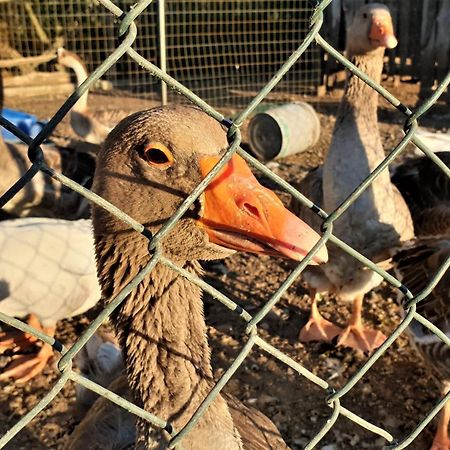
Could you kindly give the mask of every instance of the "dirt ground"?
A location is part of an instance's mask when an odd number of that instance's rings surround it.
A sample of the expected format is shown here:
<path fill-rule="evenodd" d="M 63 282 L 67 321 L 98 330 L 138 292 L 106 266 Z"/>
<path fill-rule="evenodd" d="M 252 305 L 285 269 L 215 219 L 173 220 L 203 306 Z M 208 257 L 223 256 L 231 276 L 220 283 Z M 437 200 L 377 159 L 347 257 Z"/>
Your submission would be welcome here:
<path fill-rule="evenodd" d="M 401 336 L 378 362 L 341 401 L 345 407 L 387 430 L 399 439 L 407 435 L 432 407 L 439 397 L 439 387 L 433 379 L 429 369 L 411 347 L 406 336 Z M 332 412 L 325 403 L 325 392 L 264 352 L 255 348 L 228 384 L 226 390 L 269 416 L 275 423 L 293 450 L 300 449 L 314 436 Z M 298 332 L 307 320 L 310 303 L 306 290 L 298 279 L 260 325 L 260 334 L 267 341 L 337 388 L 343 386 L 367 358 L 349 349 L 316 343 L 302 344 L 297 339 Z M 206 264 L 206 279 L 252 313 L 256 313 L 292 270 L 295 265 L 278 259 L 237 254 L 218 264 Z M 78 420 L 74 414 L 75 390 L 70 382 L 49 406 L 7 445 L 6 449 L 64 449 L 64 437 L 72 431 Z M 224 307 L 206 296 L 205 301 L 206 317 L 213 354 L 213 364 L 217 378 L 232 363 L 245 341 L 242 322 Z M 0 436 L 41 399 L 57 380 L 58 374 L 54 363 L 25 386 L 3 383 L 0 392 Z M 278 161 L 270 167 L 290 182 L 299 181 L 309 169 L 321 163 L 329 144 L 339 98 L 330 96 L 312 102 L 320 115 L 322 130 L 318 144 L 307 151 Z M 316 447 L 323 450 L 381 449 L 386 441 L 342 417 Z M 366 297 L 364 316 L 366 323 L 389 334 L 399 322 L 400 316 L 395 293 L 384 284 Z M 403 116 L 381 99 L 380 106 L 380 128 L 385 149 L 390 150 L 402 137 Z M 7 102 L 6 106 L 24 110 L 45 118 L 55 112 L 64 98 L 46 98 L 23 102 Z M 68 346 L 90 322 L 86 315 L 60 322 L 56 337 Z M 326 297 L 319 306 L 324 316 L 342 325 L 350 315 L 348 305 Z M 448 123 L 450 110 L 445 104 L 439 104 L 428 113 L 420 125 L 432 129 L 444 129 Z M 397 89 L 388 81 L 387 87 L 410 107 L 418 102 L 418 85 L 402 83 Z M 426 428 L 409 448 L 413 450 L 427 450 L 430 446 L 434 429 L 433 425 Z M 91 104 L 97 107 L 123 105 L 124 99 L 97 95 L 91 97 Z M 147 108 L 149 104 L 134 100 L 129 103 L 131 109 Z"/>

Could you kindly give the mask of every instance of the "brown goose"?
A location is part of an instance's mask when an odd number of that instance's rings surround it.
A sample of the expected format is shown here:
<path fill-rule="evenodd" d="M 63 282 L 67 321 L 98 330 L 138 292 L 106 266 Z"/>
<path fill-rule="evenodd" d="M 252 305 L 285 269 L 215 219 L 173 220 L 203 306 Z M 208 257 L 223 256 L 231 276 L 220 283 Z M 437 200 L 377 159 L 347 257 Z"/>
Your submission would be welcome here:
<path fill-rule="evenodd" d="M 414 294 L 418 294 L 427 286 L 445 260 L 450 257 L 450 235 L 445 237 L 425 237 L 416 239 L 411 245 L 400 251 L 393 258 L 395 274 L 409 289 Z M 409 327 L 410 340 L 423 356 L 428 365 L 432 368 L 435 375 L 442 387 L 442 394 L 446 395 L 450 389 L 450 348 L 426 328 L 416 321 L 412 321 Z M 448 271 L 429 295 L 417 305 L 417 312 L 429 320 L 448 336 L 450 336 L 450 274 Z M 436 434 L 431 450 L 450 450 L 450 440 L 448 434 L 448 427 L 450 419 L 450 404 L 448 401 L 441 414 Z"/>
<path fill-rule="evenodd" d="M 1 209 L 13 217 L 44 216 L 72 220 L 82 218 L 87 218 L 89 214 L 89 204 L 84 198 L 51 178 L 40 172 Z M 73 151 L 53 146 L 41 145 L 47 164 L 56 171 L 61 172 L 74 180 L 87 187 L 91 185 L 95 162 L 94 157 L 87 153 Z M 7 191 L 25 172 L 31 165 L 27 156 L 28 150 L 27 145 L 5 143 L 0 132 L 0 195 Z M 0 112 L 3 106 L 3 79 L 0 72 Z"/>
<path fill-rule="evenodd" d="M 378 94 L 355 75 L 348 73 L 345 93 L 338 110 L 332 141 L 323 166 L 314 170 L 300 183 L 299 190 L 327 212 L 333 211 L 375 169 L 385 157 L 378 128 L 377 113 Z M 381 344 L 385 338 L 381 332 L 363 327 L 361 315 L 364 295 L 383 281 L 379 276 L 336 247 L 329 245 L 330 258 L 327 264 L 304 271 L 304 277 L 310 288 L 313 301 L 310 320 L 300 334 L 301 341 L 321 340 L 330 341 L 338 334 L 338 344 L 370 352 Z M 388 259 L 390 248 L 413 236 L 413 226 L 407 206 L 385 170 L 334 225 L 333 233 L 367 257 L 378 263 Z M 347 32 L 347 55 L 355 65 L 376 82 L 380 83 L 385 48 L 393 48 L 397 44 L 389 11 L 385 4 L 366 4 L 358 10 Z M 347 327 L 344 331 L 323 318 L 318 312 L 317 305 L 318 296 L 325 292 L 335 293 L 339 298 L 353 302 L 352 316 Z M 306 221 L 317 229 L 319 225 L 318 218 L 295 200 L 292 208 Z"/>
<path fill-rule="evenodd" d="M 124 110 L 111 109 L 95 111 L 91 111 L 88 105 L 88 91 L 76 102 L 70 112 L 70 122 L 73 129 L 79 137 L 92 144 L 100 144 L 104 141 L 108 134 L 118 122 L 130 114 L 130 111 Z M 88 77 L 88 72 L 84 61 L 76 54 L 61 47 L 57 49 L 58 59 L 58 63 L 67 68 L 72 69 L 75 73 L 78 85 L 81 85 Z"/>
<path fill-rule="evenodd" d="M 125 301 L 112 317 L 123 352 L 130 387 L 135 401 L 149 411 L 168 421 L 178 430 L 184 426 L 211 389 L 213 378 L 202 305 L 201 289 L 163 264 L 158 264 Z M 135 114 L 124 120 L 111 132 L 98 156 L 94 185 L 96 192 L 154 232 L 170 217 L 188 194 L 212 168 L 228 146 L 225 132 L 217 122 L 195 107 L 179 106 L 153 109 Z M 217 259 L 227 257 L 236 250 L 289 257 L 300 261 L 318 240 L 318 234 L 284 208 L 276 195 L 260 185 L 242 158 L 235 155 L 221 171 L 196 204 L 162 240 L 163 254 L 189 272 L 202 274 L 198 259 Z M 192 450 L 288 449 L 271 420 L 234 400 L 229 402 L 220 394 L 183 442 L 184 448 Z M 93 218 L 99 280 L 104 298 L 114 297 L 150 260 L 147 239 L 101 208 L 93 206 Z M 166 449 L 168 437 L 165 431 L 151 427 L 148 423 L 139 420 L 137 445 L 149 449 Z M 327 260 L 327 253 L 324 247 L 312 261 L 316 264 Z"/>
<path fill-rule="evenodd" d="M 125 450 L 134 448 L 136 437 L 136 418 L 133 414 L 101 397 L 95 400 L 98 396 L 89 390 L 77 385 L 77 406 L 83 411 L 88 411 L 70 436 L 67 445 L 67 450 L 83 450 L 87 449 L 110 450 Z M 85 349 L 77 357 L 75 362 L 84 376 L 128 400 L 133 401 L 132 396 L 124 370 L 121 351 L 114 343 L 110 336 L 95 335 L 88 342 Z M 266 430 L 266 433 L 240 433 L 244 449 L 287 449 L 286 445 L 282 441 L 276 428 L 268 418 L 252 407 L 248 407 L 229 395 L 225 394 L 225 398 L 234 422 L 239 424 L 243 428 Z M 106 382 L 112 379 L 111 383 Z"/>
<path fill-rule="evenodd" d="M 427 156 L 407 158 L 400 164 L 393 167 L 391 171 L 391 179 L 403 196 L 408 206 L 412 216 L 415 235 L 420 236 L 432 236 L 443 235 L 450 236 L 450 180 L 442 170 Z M 450 168 L 450 153 L 443 151 L 435 154 Z"/>
<path fill-rule="evenodd" d="M 77 414 L 83 418 L 68 438 L 64 446 L 67 450 L 84 450 L 88 449 L 109 450 L 124 450 L 134 448 L 136 437 L 136 416 L 121 408 L 80 385 L 76 385 L 76 406 Z M 124 364 L 121 350 L 114 336 L 102 330 L 95 333 L 76 356 L 74 361 L 82 375 L 102 386 L 107 388 L 129 401 L 133 401 L 124 370 Z"/>
<path fill-rule="evenodd" d="M 392 179 L 404 197 L 410 209 L 414 223 L 415 232 L 419 237 L 394 254 L 393 261 L 395 274 L 409 289 L 414 294 L 420 293 L 428 284 L 450 254 L 450 179 L 428 157 L 410 158 L 392 170 Z M 420 323 L 413 321 L 409 327 L 410 340 L 423 356 L 442 386 L 442 392 L 445 396 L 450 389 L 450 348 Z M 424 316 L 448 336 L 450 336 L 450 274 L 448 270 L 433 290 L 425 299 L 417 304 L 417 312 Z M 437 430 L 431 450 L 450 450 L 450 443 L 448 428 L 450 417 L 450 405 L 448 401 L 441 414 Z M 437 154 L 446 165 L 450 166 L 450 154 L 446 152 L 437 152 Z"/>
<path fill-rule="evenodd" d="M 135 448 L 136 434 L 136 416 L 100 396 L 90 408 L 84 416 L 83 420 L 79 423 L 73 432 L 69 437 L 65 448 L 68 450 L 130 450 Z M 131 402 L 133 401 L 126 375 L 122 374 L 113 380 L 111 384 L 105 387 Z M 93 381 L 98 382 L 94 377 Z"/>

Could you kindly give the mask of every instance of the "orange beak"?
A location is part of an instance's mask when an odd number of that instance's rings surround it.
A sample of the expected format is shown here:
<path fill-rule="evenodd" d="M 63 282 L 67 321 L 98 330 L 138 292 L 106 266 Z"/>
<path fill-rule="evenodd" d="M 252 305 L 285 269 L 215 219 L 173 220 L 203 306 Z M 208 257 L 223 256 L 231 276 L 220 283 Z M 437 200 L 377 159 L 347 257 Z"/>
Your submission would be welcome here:
<path fill-rule="evenodd" d="M 394 34 L 393 27 L 390 17 L 386 16 L 387 17 L 382 16 L 380 17 L 374 17 L 373 20 L 369 36 L 370 39 L 381 47 L 385 47 L 389 49 L 395 48 L 398 42 Z"/>
<path fill-rule="evenodd" d="M 239 155 L 234 155 L 222 169 L 204 191 L 201 217 L 198 221 L 199 225 L 208 233 L 210 241 L 226 248 L 254 253 L 286 257 L 295 260 L 302 260 L 321 237 L 305 223 L 285 208 L 280 200 L 273 192 L 259 184 L 246 162 Z M 207 175 L 220 159 L 219 157 L 206 156 L 200 159 L 200 167 L 203 178 Z M 328 261 L 328 254 L 324 245 L 311 261 L 311 264 L 320 264 Z"/>

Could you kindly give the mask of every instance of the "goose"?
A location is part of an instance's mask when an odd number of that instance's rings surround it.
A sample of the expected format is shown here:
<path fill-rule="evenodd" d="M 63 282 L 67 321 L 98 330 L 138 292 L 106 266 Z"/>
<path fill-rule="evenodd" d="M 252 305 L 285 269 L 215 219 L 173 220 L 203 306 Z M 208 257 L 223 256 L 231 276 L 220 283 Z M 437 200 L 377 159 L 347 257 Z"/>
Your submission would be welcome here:
<path fill-rule="evenodd" d="M 124 409 L 114 404 L 100 396 L 93 404 L 85 414 L 82 421 L 77 425 L 72 433 L 67 439 L 65 447 L 68 450 L 130 450 L 135 448 L 136 434 L 136 416 Z M 111 384 L 106 386 L 111 391 L 131 402 L 133 399 L 125 373 L 115 377 Z M 99 382 L 94 377 L 93 381 Z M 77 402 L 78 400 L 78 390 L 77 392 Z"/>
<path fill-rule="evenodd" d="M 99 449 L 104 450 L 125 450 L 134 448 L 136 437 L 136 416 L 103 397 L 99 397 L 94 393 L 80 385 L 76 385 L 76 400 L 77 408 L 84 412 L 83 418 L 68 438 L 66 449 L 71 450 Z M 114 338 L 108 333 L 95 333 L 75 359 L 75 363 L 80 369 L 83 375 L 129 401 L 133 400 L 124 369 L 121 350 Z M 224 394 L 233 418 L 237 417 L 244 422 L 250 421 L 248 425 L 254 428 L 257 424 L 262 430 L 266 428 L 274 433 L 278 434 L 276 429 L 265 416 L 255 409 L 242 404 L 230 395 Z M 251 448 L 259 448 L 278 449 L 279 447 L 263 442 L 257 447 L 253 440 Z M 279 444 L 279 440 L 275 440 L 274 444 Z"/>
<path fill-rule="evenodd" d="M 29 316 L 29 324 L 51 336 L 54 335 L 57 321 L 83 313 L 92 307 L 99 301 L 101 293 L 97 278 L 91 220 L 83 219 L 75 221 L 47 218 L 20 218 L 0 222 L 0 312 L 11 316 L 24 317 Z M 0 352 L 9 349 L 14 351 L 13 361 L 0 375 L 0 381 L 13 378 L 20 383 L 24 383 L 42 371 L 53 354 L 51 346 L 44 343 L 37 353 L 19 354 L 34 344 L 37 340 L 33 336 L 16 331 L 0 333 Z"/>
<path fill-rule="evenodd" d="M 115 109 L 110 109 L 95 111 L 91 111 L 88 105 L 88 92 L 86 92 L 77 102 L 70 111 L 70 122 L 72 127 L 76 134 L 87 142 L 93 144 L 101 144 L 105 139 L 108 134 L 118 122 L 130 114 L 130 111 Z M 76 54 L 61 47 L 57 49 L 57 62 L 61 65 L 74 71 L 77 79 L 77 84 L 80 85 L 89 77 L 85 62 Z"/>
<path fill-rule="evenodd" d="M 415 133 L 415 135 L 421 139 L 423 143 L 425 143 L 431 151 L 436 152 L 446 152 L 450 151 L 450 131 L 442 132 L 432 131 L 424 129 L 419 127 Z M 420 149 L 415 148 L 415 152 L 418 157 L 424 154 L 419 150 Z"/>
<path fill-rule="evenodd" d="M 429 283 L 440 267 L 450 255 L 450 235 L 445 236 L 420 237 L 411 242 L 393 256 L 394 271 L 398 279 L 414 294 L 420 293 Z M 413 320 L 408 328 L 410 341 L 422 356 L 441 385 L 444 397 L 450 390 L 450 348 L 420 323 Z M 448 336 L 450 336 L 450 274 L 448 270 L 433 290 L 425 299 L 417 304 L 417 312 L 429 320 Z M 448 427 L 450 419 L 450 403 L 447 402 L 441 413 L 431 450 L 448 450 L 450 446 L 450 441 L 448 433 Z"/>
<path fill-rule="evenodd" d="M 392 167 L 391 172 L 391 179 L 401 193 L 407 204 L 412 216 L 414 227 L 415 236 L 430 236 L 445 235 L 450 236 L 450 182 L 444 172 L 429 158 L 425 156 L 408 158 L 403 162 Z M 450 168 L 450 152 L 442 151 L 435 154 Z"/>
<path fill-rule="evenodd" d="M 135 402 L 153 414 L 166 420 L 177 430 L 183 427 L 212 388 L 213 377 L 200 288 L 161 262 L 154 268 L 111 316 L 123 352 L 128 382 Z M 224 129 L 218 122 L 194 106 L 167 106 L 136 113 L 119 123 L 109 135 L 98 155 L 94 184 L 95 192 L 155 233 L 210 170 L 229 146 Z M 189 272 L 202 275 L 198 261 L 224 258 L 239 250 L 300 260 L 318 241 L 319 235 L 284 207 L 281 201 L 274 193 L 260 185 L 243 159 L 235 154 L 188 212 L 162 240 L 162 254 Z M 235 399 L 229 401 L 220 393 L 182 443 L 187 450 L 288 449 L 274 425 L 268 418 L 245 407 Z M 98 276 L 104 300 L 112 298 L 150 261 L 147 238 L 97 205 L 93 205 L 93 223 Z M 136 447 L 151 449 L 167 448 L 168 436 L 166 431 L 152 427 L 149 423 L 138 419 Z M 319 264 L 327 260 L 327 249 L 323 246 L 310 263 Z"/>
<path fill-rule="evenodd" d="M 90 217 L 89 204 L 85 199 L 73 191 L 39 171 L 13 198 L 3 206 L 2 212 L 7 214 L 9 218 L 16 217 L 34 217 L 38 216 L 58 218 L 72 220 Z M 94 157 L 88 153 L 74 151 L 50 145 L 41 145 L 47 164 L 56 171 L 60 172 L 88 188 L 91 186 L 92 179 L 95 163 Z M 28 156 L 28 146 L 20 143 L 6 143 L 0 132 L 0 195 L 7 191 L 31 166 Z M 3 108 L 3 79 L 0 70 L 0 112 Z"/>
<path fill-rule="evenodd" d="M 378 128 L 377 115 L 378 94 L 357 76 L 348 72 L 345 93 L 340 103 L 330 146 L 323 165 L 309 173 L 299 185 L 299 190 L 311 200 L 326 211 L 334 211 L 344 200 L 378 165 L 385 157 Z M 309 287 L 312 300 L 311 316 L 305 327 L 301 330 L 299 338 L 302 342 L 317 341 L 331 341 L 338 335 L 338 344 L 366 352 L 371 352 L 385 340 L 385 336 L 379 331 L 364 327 L 362 321 L 362 307 L 364 295 L 381 283 L 382 278 L 336 246 L 329 245 L 329 263 L 317 267 L 305 268 L 304 279 Z M 389 259 L 390 248 L 413 237 L 413 225 L 407 205 L 395 186 L 390 182 L 389 173 L 385 170 L 380 175 L 334 224 L 332 233 L 373 261 L 380 264 Z M 394 48 L 397 43 L 393 30 L 392 20 L 389 10 L 385 5 L 375 3 L 362 6 L 357 12 L 347 32 L 347 56 L 354 64 L 376 82 L 380 83 L 385 48 Z M 352 313 L 350 321 L 344 330 L 323 318 L 318 311 L 317 303 L 320 296 L 324 292 L 333 293 L 340 299 L 352 302 Z M 317 230 L 320 226 L 320 219 L 298 201 L 293 200 L 292 209 L 304 220 Z"/>
<path fill-rule="evenodd" d="M 426 156 L 416 158 L 409 158 L 392 169 L 391 178 L 408 204 L 413 219 L 416 238 L 398 249 L 393 249 L 393 266 L 396 276 L 415 295 L 419 294 L 428 284 L 450 254 L 450 180 L 442 170 Z M 450 391 L 450 348 L 436 336 L 418 322 L 414 321 L 408 327 L 410 341 L 423 357 L 441 384 L 443 396 Z M 450 273 L 447 271 L 433 290 L 426 298 L 417 304 L 417 312 L 425 317 L 450 337 Z M 450 446 L 448 427 L 450 419 L 450 405 L 448 401 L 442 411 L 431 450 L 448 450 Z M 437 152 L 437 154 L 446 165 L 450 167 L 450 154 L 446 152 Z"/>

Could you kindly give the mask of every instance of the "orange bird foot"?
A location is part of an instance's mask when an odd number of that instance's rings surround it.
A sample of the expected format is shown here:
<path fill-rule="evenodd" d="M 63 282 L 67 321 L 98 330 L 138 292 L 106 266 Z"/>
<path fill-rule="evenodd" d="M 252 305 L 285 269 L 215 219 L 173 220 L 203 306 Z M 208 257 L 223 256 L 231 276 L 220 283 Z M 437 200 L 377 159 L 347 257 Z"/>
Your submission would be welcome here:
<path fill-rule="evenodd" d="M 0 354 L 4 352 L 9 349 L 15 352 L 19 352 L 28 350 L 29 349 L 36 344 L 37 338 L 27 333 L 17 330 L 0 333 Z"/>
<path fill-rule="evenodd" d="M 338 335 L 343 332 L 343 329 L 335 325 L 331 322 L 325 319 L 320 315 L 317 317 L 311 317 L 308 322 L 301 330 L 299 334 L 299 340 L 302 342 L 309 342 L 313 341 L 330 342 Z"/>
<path fill-rule="evenodd" d="M 370 354 L 380 346 L 386 339 L 385 335 L 379 331 L 368 328 L 365 328 L 361 325 L 348 325 L 340 335 L 338 341 L 338 345 L 349 347 Z"/>
<path fill-rule="evenodd" d="M 19 383 L 24 383 L 40 373 L 45 367 L 53 354 L 53 348 L 45 343 L 37 354 L 21 355 L 13 355 L 13 361 L 0 375 L 0 381 L 3 381 L 9 378 L 13 378 Z"/>

